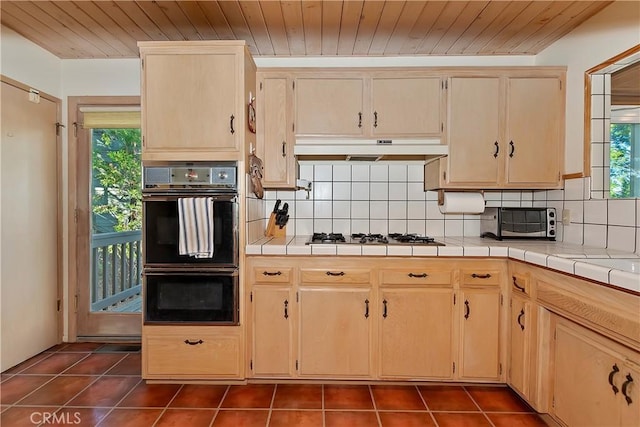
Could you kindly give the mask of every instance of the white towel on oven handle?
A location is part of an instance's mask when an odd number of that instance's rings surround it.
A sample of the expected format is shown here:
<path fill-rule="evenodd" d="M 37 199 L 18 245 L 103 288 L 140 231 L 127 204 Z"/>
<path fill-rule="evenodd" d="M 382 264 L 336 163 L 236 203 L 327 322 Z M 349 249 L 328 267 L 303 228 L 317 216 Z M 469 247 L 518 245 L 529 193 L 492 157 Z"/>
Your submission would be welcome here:
<path fill-rule="evenodd" d="M 192 256 L 196 258 L 212 258 L 214 253 L 214 205 L 212 197 L 195 197 L 191 198 L 178 198 L 179 230 L 179 254 Z"/>

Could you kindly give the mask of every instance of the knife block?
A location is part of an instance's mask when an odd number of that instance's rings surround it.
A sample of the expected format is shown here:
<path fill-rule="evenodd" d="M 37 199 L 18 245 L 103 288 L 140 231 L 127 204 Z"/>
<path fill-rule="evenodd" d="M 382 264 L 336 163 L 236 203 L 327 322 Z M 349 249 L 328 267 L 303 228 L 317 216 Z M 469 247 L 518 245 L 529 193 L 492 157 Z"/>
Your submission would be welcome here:
<path fill-rule="evenodd" d="M 281 228 L 276 224 L 275 217 L 275 213 L 271 213 L 265 233 L 265 237 L 286 237 L 286 225 Z"/>

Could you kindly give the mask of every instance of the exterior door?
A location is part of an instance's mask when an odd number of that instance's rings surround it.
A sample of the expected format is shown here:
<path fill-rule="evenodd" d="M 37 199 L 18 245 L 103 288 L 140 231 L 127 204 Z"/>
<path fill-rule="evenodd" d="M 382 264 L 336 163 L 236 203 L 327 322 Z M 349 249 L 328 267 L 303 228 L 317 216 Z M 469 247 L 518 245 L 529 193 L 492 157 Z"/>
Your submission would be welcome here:
<path fill-rule="evenodd" d="M 75 183 L 75 236 L 76 262 L 72 265 L 75 275 L 75 296 L 77 309 L 74 324 L 75 328 L 70 327 L 70 338 L 89 339 L 93 337 L 120 337 L 138 340 L 141 333 L 141 310 L 142 306 L 141 287 L 141 183 L 140 138 L 139 123 L 128 121 L 137 114 L 126 111 L 139 106 L 139 97 L 94 97 L 69 100 L 77 105 L 75 121 L 77 123 L 73 147 L 76 156 Z M 122 114 L 112 113 L 101 116 L 100 111 L 114 110 Z"/>
<path fill-rule="evenodd" d="M 57 145 L 56 126 L 58 119 L 59 100 L 39 95 L 31 95 L 32 99 L 38 97 L 38 102 L 30 101 L 30 92 L 20 85 L 3 81 L 1 95 L 2 115 L 1 160 L 1 268 L 1 316 L 2 330 L 1 337 L 0 372 L 7 369 L 62 341 L 58 318 L 59 279 L 58 174 L 57 160 L 59 156 Z"/>

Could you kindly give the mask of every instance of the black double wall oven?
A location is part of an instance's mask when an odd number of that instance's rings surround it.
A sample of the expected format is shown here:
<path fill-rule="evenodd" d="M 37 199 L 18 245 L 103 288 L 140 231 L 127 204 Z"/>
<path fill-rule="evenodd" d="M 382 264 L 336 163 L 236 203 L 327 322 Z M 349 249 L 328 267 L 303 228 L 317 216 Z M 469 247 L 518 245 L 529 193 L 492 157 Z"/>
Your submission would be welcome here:
<path fill-rule="evenodd" d="M 143 254 L 144 324 L 198 324 L 237 325 L 239 321 L 239 275 L 237 164 L 233 162 L 174 162 L 165 164 L 146 165 L 143 169 Z"/>

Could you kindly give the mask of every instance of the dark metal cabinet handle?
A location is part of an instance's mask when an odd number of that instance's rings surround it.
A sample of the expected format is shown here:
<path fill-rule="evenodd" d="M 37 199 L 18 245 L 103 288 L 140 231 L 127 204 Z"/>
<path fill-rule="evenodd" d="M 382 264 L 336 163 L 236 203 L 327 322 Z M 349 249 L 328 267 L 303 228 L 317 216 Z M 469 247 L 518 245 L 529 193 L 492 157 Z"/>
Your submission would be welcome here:
<path fill-rule="evenodd" d="M 187 339 L 183 342 L 186 344 L 194 346 L 193 345 L 203 344 L 203 340 L 193 341 L 191 341 Z"/>
<path fill-rule="evenodd" d="M 365 313 L 364 317 L 367 318 L 369 317 L 369 301 L 367 298 L 365 301 Z"/>
<path fill-rule="evenodd" d="M 282 157 L 286 157 L 286 143 L 284 140 L 282 143 Z"/>
<path fill-rule="evenodd" d="M 236 116 L 232 115 L 230 117 L 230 133 L 233 134 L 235 133 L 234 126 L 234 121 L 235 117 Z"/>
<path fill-rule="evenodd" d="M 520 286 L 517 284 L 517 280 L 516 276 L 512 276 L 513 283 L 514 287 L 515 287 L 519 290 L 523 292 L 525 292 L 525 288 Z"/>
<path fill-rule="evenodd" d="M 521 309 L 521 311 L 517 318 L 517 322 L 520 326 L 523 331 L 524 331 L 525 327 L 523 323 L 521 323 L 521 320 L 522 318 L 525 314 L 524 309 Z"/>
<path fill-rule="evenodd" d="M 509 144 L 510 146 L 510 150 L 509 157 L 512 158 L 514 156 L 515 148 L 513 140 L 512 142 L 511 140 Z"/>
<path fill-rule="evenodd" d="M 288 304 L 289 304 L 288 300 L 285 300 L 284 303 L 284 318 L 287 319 L 288 319 L 289 315 L 288 314 Z"/>
<path fill-rule="evenodd" d="M 608 381 L 611 386 L 614 393 L 614 394 L 618 394 L 619 390 L 615 384 L 613 382 L 614 376 L 620 371 L 616 363 L 612 367 L 612 371 L 610 372 L 608 377 Z"/>
<path fill-rule="evenodd" d="M 358 115 L 358 128 L 362 128 L 362 112 L 359 112 Z"/>
<path fill-rule="evenodd" d="M 265 276 L 279 276 L 283 273 L 280 271 L 272 272 L 264 271 L 262 274 Z"/>
<path fill-rule="evenodd" d="M 474 273 L 470 276 L 473 278 L 475 278 L 484 279 L 491 278 L 491 274 L 478 274 Z"/>
<path fill-rule="evenodd" d="M 499 153 L 499 143 L 496 141 L 494 142 L 495 150 L 494 155 L 493 153 L 494 158 L 497 158 Z"/>
<path fill-rule="evenodd" d="M 388 302 L 385 298 L 385 300 L 383 300 L 383 318 L 387 318 L 388 315 L 387 310 L 387 306 Z"/>
<path fill-rule="evenodd" d="M 622 388 L 622 393 L 625 397 L 625 399 L 628 405 L 629 405 L 633 402 L 632 401 L 631 397 L 627 394 L 627 389 L 628 387 L 633 381 L 631 374 L 627 374 L 626 377 L 626 381 L 623 383 Z"/>
<path fill-rule="evenodd" d="M 328 276 L 343 276 L 346 274 L 343 271 L 339 272 L 335 272 L 327 271 L 326 274 Z"/>
<path fill-rule="evenodd" d="M 429 276 L 425 273 L 416 274 L 412 273 L 408 273 L 408 277 L 415 278 L 425 278 Z"/>
<path fill-rule="evenodd" d="M 465 316 L 464 314 L 465 319 L 468 319 L 470 315 L 470 310 L 469 301 L 467 300 L 466 299 L 464 303 L 465 307 Z"/>
<path fill-rule="evenodd" d="M 378 124 L 378 115 L 377 111 L 374 111 L 374 128 L 377 128 Z"/>

